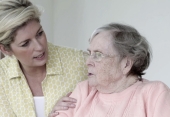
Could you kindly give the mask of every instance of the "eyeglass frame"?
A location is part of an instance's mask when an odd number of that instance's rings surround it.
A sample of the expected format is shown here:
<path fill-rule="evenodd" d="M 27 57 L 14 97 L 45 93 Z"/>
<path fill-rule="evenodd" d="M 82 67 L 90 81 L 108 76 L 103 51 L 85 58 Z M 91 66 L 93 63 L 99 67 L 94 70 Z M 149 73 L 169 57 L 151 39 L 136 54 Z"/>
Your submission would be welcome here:
<path fill-rule="evenodd" d="M 92 53 L 94 54 L 91 54 L 87 51 L 83 51 L 83 55 L 86 60 L 90 57 L 92 57 L 93 60 L 97 62 L 99 62 L 104 58 L 108 58 L 106 57 L 113 58 L 117 56 L 119 55 L 111 55 L 103 54 L 103 53 L 98 51 L 94 52 Z M 101 55 L 99 56 L 97 56 L 97 55 L 98 52 L 98 55 Z"/>

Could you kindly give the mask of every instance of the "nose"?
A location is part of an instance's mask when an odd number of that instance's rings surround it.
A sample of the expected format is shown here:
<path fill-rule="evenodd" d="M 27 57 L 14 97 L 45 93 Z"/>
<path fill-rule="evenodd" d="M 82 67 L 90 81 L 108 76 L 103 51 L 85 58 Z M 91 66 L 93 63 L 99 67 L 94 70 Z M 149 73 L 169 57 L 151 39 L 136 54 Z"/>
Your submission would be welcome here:
<path fill-rule="evenodd" d="M 94 62 L 91 56 L 90 56 L 86 58 L 86 66 L 94 66 Z"/>
<path fill-rule="evenodd" d="M 34 44 L 34 50 L 41 51 L 43 49 L 43 45 L 41 43 L 38 39 L 35 39 Z"/>

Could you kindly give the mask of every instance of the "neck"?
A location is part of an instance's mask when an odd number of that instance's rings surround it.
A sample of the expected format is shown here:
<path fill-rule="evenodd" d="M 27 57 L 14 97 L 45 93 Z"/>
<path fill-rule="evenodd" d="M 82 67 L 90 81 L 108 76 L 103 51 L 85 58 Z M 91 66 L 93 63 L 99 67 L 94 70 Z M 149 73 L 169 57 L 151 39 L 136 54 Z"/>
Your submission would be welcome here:
<path fill-rule="evenodd" d="M 21 68 L 25 76 L 34 77 L 42 76 L 42 75 L 46 74 L 46 65 L 38 67 L 27 67 L 20 65 Z"/>
<path fill-rule="evenodd" d="M 110 84 L 105 87 L 100 87 L 98 90 L 99 92 L 104 93 L 118 93 L 126 89 L 137 82 L 138 81 L 138 77 L 136 76 L 130 76 L 123 78 L 115 82 L 110 83 Z"/>

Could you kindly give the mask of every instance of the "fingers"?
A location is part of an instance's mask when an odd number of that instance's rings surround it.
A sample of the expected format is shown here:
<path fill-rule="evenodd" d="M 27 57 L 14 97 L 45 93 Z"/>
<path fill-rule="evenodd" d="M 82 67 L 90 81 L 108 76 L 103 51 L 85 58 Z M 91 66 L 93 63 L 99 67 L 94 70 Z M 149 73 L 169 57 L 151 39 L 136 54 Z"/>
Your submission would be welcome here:
<path fill-rule="evenodd" d="M 59 109 L 66 110 L 69 108 L 73 108 L 77 105 L 74 104 L 78 101 L 76 99 L 69 97 L 62 97 L 64 98 L 60 99 L 60 102 L 59 100 L 55 106 L 56 107 Z"/>
<path fill-rule="evenodd" d="M 50 113 L 48 117 L 57 117 L 58 114 L 59 116 L 59 113 L 55 111 L 55 112 Z"/>
<path fill-rule="evenodd" d="M 53 111 L 59 111 L 64 110 L 68 110 L 70 108 L 67 106 L 55 106 L 53 109 Z"/>
<path fill-rule="evenodd" d="M 55 111 L 64 110 L 68 110 L 70 108 L 74 108 L 76 105 L 74 103 L 70 102 L 61 102 L 57 104 L 56 104 L 54 108 L 52 109 Z"/>
<path fill-rule="evenodd" d="M 61 102 L 61 103 L 57 105 L 63 107 L 74 108 L 76 106 L 75 103 L 69 102 Z"/>
<path fill-rule="evenodd" d="M 78 101 L 76 99 L 69 97 L 64 97 L 62 98 L 58 101 L 54 107 L 52 112 L 62 110 L 68 110 L 70 108 L 75 108 L 76 107 L 75 103 Z"/>
<path fill-rule="evenodd" d="M 57 102 L 52 111 L 52 113 L 62 110 L 68 110 L 70 108 L 75 108 L 76 106 L 76 104 L 74 104 L 78 101 L 76 99 L 69 97 L 71 93 L 72 92 L 68 93 L 65 97 L 63 97 Z"/>
<path fill-rule="evenodd" d="M 70 96 L 72 92 L 70 92 L 65 96 L 68 97 Z"/>
<path fill-rule="evenodd" d="M 76 99 L 69 97 L 65 97 L 61 98 L 59 102 L 69 102 L 76 103 L 78 101 Z"/>

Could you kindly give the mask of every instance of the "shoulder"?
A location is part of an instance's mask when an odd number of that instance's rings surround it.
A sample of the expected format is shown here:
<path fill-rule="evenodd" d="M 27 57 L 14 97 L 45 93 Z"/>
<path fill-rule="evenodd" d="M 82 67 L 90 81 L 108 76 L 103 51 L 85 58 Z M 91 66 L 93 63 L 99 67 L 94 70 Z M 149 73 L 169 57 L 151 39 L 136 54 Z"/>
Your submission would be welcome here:
<path fill-rule="evenodd" d="M 5 56 L 4 58 L 0 60 L 0 72 L 1 72 L 12 67 L 14 67 L 10 65 L 18 63 L 17 62 L 17 61 L 15 57 L 13 57 Z"/>
<path fill-rule="evenodd" d="M 69 65 L 69 67 L 71 66 L 75 66 L 79 67 L 78 66 L 82 68 L 85 68 L 85 60 L 83 55 L 83 51 L 81 50 L 76 49 L 67 47 L 53 45 L 53 44 L 48 43 L 48 51 L 49 55 L 47 56 L 49 56 L 49 60 L 59 58 L 62 63 L 68 67 Z"/>
<path fill-rule="evenodd" d="M 62 56 L 62 54 L 66 55 L 64 54 L 73 55 L 84 55 L 82 54 L 83 52 L 84 51 L 80 50 L 73 48 L 62 46 L 52 45 L 54 44 L 48 43 L 49 52 L 51 52 L 58 51 Z"/>
<path fill-rule="evenodd" d="M 14 61 L 16 60 L 12 57 L 7 56 L 5 57 L 4 58 L 0 60 L 0 82 L 4 81 L 5 83 L 6 81 L 9 77 L 10 73 L 12 72 L 12 68 L 16 66 L 12 65 L 14 64 L 18 61 Z"/>
<path fill-rule="evenodd" d="M 7 65 L 8 64 L 10 60 L 9 57 L 5 56 L 7 57 L 5 57 L 1 59 L 0 60 L 0 67 L 4 66 L 2 65 Z"/>
<path fill-rule="evenodd" d="M 136 93 L 141 95 L 141 94 L 148 97 L 150 96 L 152 97 L 154 96 L 155 98 L 162 94 L 162 93 L 166 93 L 167 91 L 167 94 L 170 90 L 168 86 L 162 82 L 160 81 L 149 81 L 144 79 L 144 80 L 140 82 L 137 88 Z"/>
<path fill-rule="evenodd" d="M 169 87 L 164 83 L 160 81 L 153 81 L 145 80 L 145 78 L 139 86 L 140 87 L 143 89 L 149 90 L 152 91 L 150 90 L 155 90 L 159 91 L 160 89 L 160 91 L 169 90 Z"/>

